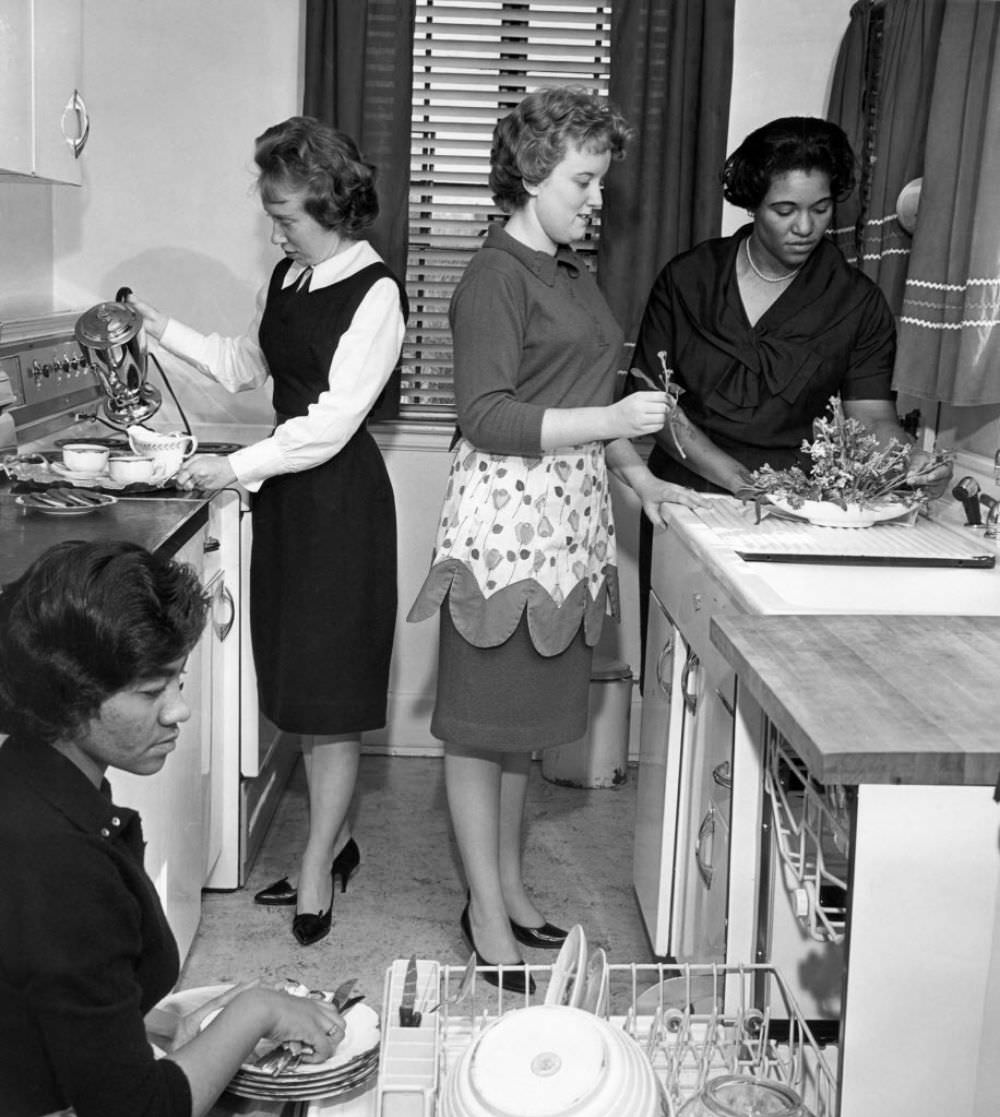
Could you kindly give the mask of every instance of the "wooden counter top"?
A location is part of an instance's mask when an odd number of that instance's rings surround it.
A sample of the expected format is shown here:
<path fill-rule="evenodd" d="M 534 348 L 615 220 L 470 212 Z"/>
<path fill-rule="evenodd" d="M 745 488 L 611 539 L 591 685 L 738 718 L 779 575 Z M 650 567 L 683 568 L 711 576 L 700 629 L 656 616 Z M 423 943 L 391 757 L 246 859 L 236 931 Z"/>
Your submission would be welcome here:
<path fill-rule="evenodd" d="M 34 559 L 54 544 L 69 540 L 98 540 L 127 539 L 154 551 L 168 545 L 172 552 L 205 522 L 207 506 L 213 494 L 208 494 L 202 499 L 162 499 L 149 497 L 123 498 L 117 504 L 80 516 L 55 516 L 23 508 L 15 503 L 15 496 L 8 491 L 0 493 L 0 585 L 20 575 Z"/>
<path fill-rule="evenodd" d="M 805 616 L 723 616 L 712 619 L 711 638 L 773 723 L 822 783 L 993 785 L 1000 772 L 1000 617 L 920 615 L 811 615 Z"/>

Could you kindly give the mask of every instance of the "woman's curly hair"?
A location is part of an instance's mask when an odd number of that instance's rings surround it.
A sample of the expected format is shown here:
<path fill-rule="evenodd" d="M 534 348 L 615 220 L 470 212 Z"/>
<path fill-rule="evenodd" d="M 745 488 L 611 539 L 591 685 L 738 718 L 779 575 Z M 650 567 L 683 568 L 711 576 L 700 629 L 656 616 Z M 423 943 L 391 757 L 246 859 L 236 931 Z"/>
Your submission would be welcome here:
<path fill-rule="evenodd" d="M 570 144 L 595 153 L 610 152 L 613 161 L 623 159 L 626 145 L 633 133 L 622 115 L 611 105 L 586 89 L 574 87 L 553 87 L 531 92 L 508 114 L 499 120 L 494 130 L 489 181 L 494 200 L 503 212 L 510 213 L 524 205 L 528 197 L 526 186 L 541 183 L 564 158 Z"/>
<path fill-rule="evenodd" d="M 375 186 L 376 168 L 363 160 L 355 141 L 348 135 L 312 117 L 296 116 L 270 127 L 257 138 L 254 159 L 259 169 L 258 184 L 264 202 L 279 202 L 289 192 L 305 194 L 303 205 L 306 212 L 325 228 L 339 230 L 351 238 L 372 225 L 380 210 Z"/>
<path fill-rule="evenodd" d="M 855 156 L 845 132 L 834 123 L 820 118 L 806 117 L 786 117 L 774 120 L 750 133 L 727 159 L 721 174 L 724 198 L 733 205 L 752 211 L 761 205 L 776 177 L 794 171 L 819 171 L 828 175 L 833 201 L 842 201 L 853 191 L 856 179 Z"/>
<path fill-rule="evenodd" d="M 39 557 L 18 580 L 3 587 L 0 597 L 0 732 L 47 744 L 74 738 L 110 696 L 137 682 L 162 674 L 168 667 L 189 654 L 199 639 L 206 620 L 208 603 L 195 569 L 126 541 L 68 542 L 55 545 Z"/>

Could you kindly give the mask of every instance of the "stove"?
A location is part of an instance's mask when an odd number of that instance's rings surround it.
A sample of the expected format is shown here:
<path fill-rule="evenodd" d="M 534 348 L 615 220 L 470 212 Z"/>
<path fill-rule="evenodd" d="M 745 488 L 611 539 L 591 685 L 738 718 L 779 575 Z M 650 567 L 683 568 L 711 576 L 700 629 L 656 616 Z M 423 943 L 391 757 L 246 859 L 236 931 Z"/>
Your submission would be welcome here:
<path fill-rule="evenodd" d="M 54 447 L 60 448 L 65 445 L 81 441 L 97 444 L 115 451 L 130 453 L 131 450 L 126 436 L 104 436 L 94 437 L 89 435 L 84 438 L 78 435 L 74 437 L 55 438 Z M 199 439 L 198 446 L 198 453 L 227 455 L 243 447 L 245 443 L 230 441 L 212 441 Z"/>

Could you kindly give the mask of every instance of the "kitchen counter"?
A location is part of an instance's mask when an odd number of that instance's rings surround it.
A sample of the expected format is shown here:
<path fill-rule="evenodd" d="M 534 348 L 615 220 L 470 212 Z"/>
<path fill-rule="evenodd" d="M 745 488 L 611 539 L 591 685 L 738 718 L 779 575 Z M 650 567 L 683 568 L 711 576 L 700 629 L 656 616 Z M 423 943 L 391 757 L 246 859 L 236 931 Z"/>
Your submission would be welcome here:
<path fill-rule="evenodd" d="M 172 553 L 206 522 L 208 505 L 215 493 L 206 493 L 201 498 L 177 500 L 146 497 L 120 498 L 117 504 L 78 516 L 52 515 L 22 508 L 17 504 L 15 495 L 9 491 L 0 492 L 0 584 L 13 580 L 42 553 L 54 544 L 69 540 L 96 540 L 128 539 L 153 551 L 167 546 Z"/>
<path fill-rule="evenodd" d="M 729 616 L 712 619 L 711 637 L 776 726 L 821 783 L 871 783 L 995 785 L 1000 769 L 1000 695 L 995 679 L 1000 658 L 1000 617 L 810 615 L 806 616 Z"/>
<path fill-rule="evenodd" d="M 1000 810 L 991 791 L 1000 766 L 999 703 L 995 680 L 1000 644 L 1000 620 L 993 617 L 899 616 L 729 616 L 714 617 L 710 637 L 737 671 L 737 727 L 732 775 L 731 881 L 728 960 L 753 960 L 764 902 L 743 886 L 768 876 L 769 843 L 762 840 L 761 784 L 766 747 L 759 728 L 761 710 L 818 781 L 844 783 L 850 835 L 847 875 L 846 970 L 840 1038 L 840 1113 L 845 1117 L 880 1117 L 891 1112 L 916 1117 L 971 1117 L 997 1112 L 1000 1099 L 990 1095 L 995 1053 L 984 1040 L 1000 1027 L 996 982 L 1000 973 Z"/>

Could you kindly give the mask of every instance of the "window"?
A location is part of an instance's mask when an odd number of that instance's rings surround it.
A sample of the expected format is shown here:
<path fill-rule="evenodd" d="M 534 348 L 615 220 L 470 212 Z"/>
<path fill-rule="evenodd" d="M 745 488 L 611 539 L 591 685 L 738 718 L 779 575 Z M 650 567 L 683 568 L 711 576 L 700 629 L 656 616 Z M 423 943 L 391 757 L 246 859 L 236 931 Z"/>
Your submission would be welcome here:
<path fill-rule="evenodd" d="M 402 358 L 401 417 L 449 419 L 454 416 L 451 341 L 446 317 L 451 294 L 471 255 L 477 250 L 490 216 L 497 213 L 487 185 L 492 132 L 497 119 L 516 105 L 526 93 L 547 85 L 576 84 L 606 96 L 609 70 L 611 4 L 566 0 L 429 0 L 417 3 L 414 50 L 409 246 L 406 285 L 412 308 Z M 583 256 L 593 258 L 596 221 L 585 243 L 576 246 Z"/>

